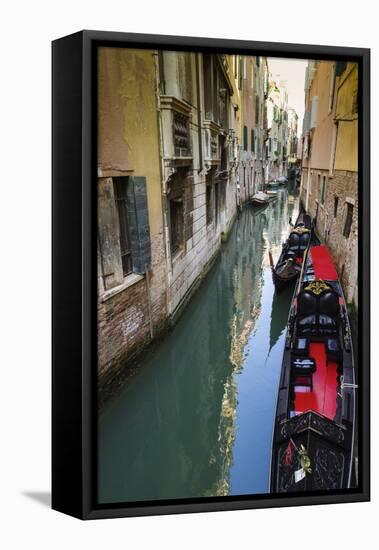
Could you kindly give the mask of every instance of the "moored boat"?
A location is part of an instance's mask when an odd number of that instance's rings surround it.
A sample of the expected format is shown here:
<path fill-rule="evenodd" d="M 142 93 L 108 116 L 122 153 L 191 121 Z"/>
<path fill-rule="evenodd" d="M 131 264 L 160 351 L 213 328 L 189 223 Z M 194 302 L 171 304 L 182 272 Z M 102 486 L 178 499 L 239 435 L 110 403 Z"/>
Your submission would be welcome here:
<path fill-rule="evenodd" d="M 350 488 L 356 484 L 354 472 L 355 414 L 356 387 L 351 334 L 346 303 L 334 264 L 327 247 L 323 245 L 310 245 L 291 304 L 287 328 L 274 425 L 270 483 L 272 493 L 335 490 Z"/>
<path fill-rule="evenodd" d="M 270 196 L 262 191 L 258 191 L 255 195 L 254 194 L 250 201 L 253 206 L 259 206 L 266 205 L 268 204 L 270 200 Z"/>
<path fill-rule="evenodd" d="M 279 181 L 277 180 L 273 180 L 269 182 L 268 181 L 267 186 L 268 188 L 275 189 L 279 187 Z"/>
<path fill-rule="evenodd" d="M 278 178 L 278 181 L 277 179 L 279 185 L 282 186 L 286 185 L 288 182 L 288 178 L 284 176 L 282 176 Z"/>
<path fill-rule="evenodd" d="M 310 216 L 302 212 L 299 216 L 286 241 L 283 245 L 281 253 L 275 266 L 270 251 L 270 261 L 274 283 L 277 291 L 281 290 L 286 286 L 297 279 L 300 273 L 304 255 L 310 244 L 312 239 L 312 224 Z"/>

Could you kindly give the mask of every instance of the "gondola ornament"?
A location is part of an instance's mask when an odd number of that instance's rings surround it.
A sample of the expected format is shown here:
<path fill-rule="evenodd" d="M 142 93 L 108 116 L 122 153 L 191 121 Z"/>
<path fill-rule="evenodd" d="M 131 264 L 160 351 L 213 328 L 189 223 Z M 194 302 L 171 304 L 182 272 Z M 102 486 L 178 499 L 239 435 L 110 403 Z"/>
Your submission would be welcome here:
<path fill-rule="evenodd" d="M 319 279 L 309 283 L 304 289 L 305 291 L 309 291 L 318 296 L 319 295 L 325 291 L 330 289 L 331 287 L 321 279 Z"/>

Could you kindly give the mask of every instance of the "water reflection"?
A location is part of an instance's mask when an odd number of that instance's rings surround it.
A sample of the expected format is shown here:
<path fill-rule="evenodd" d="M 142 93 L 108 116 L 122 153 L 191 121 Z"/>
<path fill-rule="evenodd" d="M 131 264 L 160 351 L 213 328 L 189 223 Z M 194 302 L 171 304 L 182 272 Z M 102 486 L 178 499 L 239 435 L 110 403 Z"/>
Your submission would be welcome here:
<path fill-rule="evenodd" d="M 267 492 L 271 436 L 284 332 L 290 297 L 290 293 L 275 297 L 267 256 L 269 247 L 276 256 L 288 230 L 289 216 L 294 217 L 295 203 L 285 190 L 280 190 L 276 203 L 260 211 L 245 209 L 235 225 L 229 240 L 212 270 L 171 334 L 153 350 L 138 373 L 102 414 L 99 421 L 99 501 L 107 502 L 183 498 L 205 496 Z"/>

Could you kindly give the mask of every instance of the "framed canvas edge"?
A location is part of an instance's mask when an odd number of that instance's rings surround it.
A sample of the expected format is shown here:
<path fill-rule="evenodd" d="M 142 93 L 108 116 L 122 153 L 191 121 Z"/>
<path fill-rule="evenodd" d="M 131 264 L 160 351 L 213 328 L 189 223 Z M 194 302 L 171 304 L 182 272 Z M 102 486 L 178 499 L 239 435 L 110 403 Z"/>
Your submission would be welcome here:
<path fill-rule="evenodd" d="M 81 473 L 81 488 L 80 501 L 71 509 L 54 506 L 53 495 L 53 508 L 82 519 L 94 519 L 119 517 L 217 511 L 352 502 L 370 501 L 370 435 L 369 431 L 370 419 L 370 357 L 369 353 L 370 301 L 369 241 L 370 237 L 369 219 L 370 207 L 369 169 L 370 153 L 370 50 L 363 48 L 274 43 L 207 38 L 183 37 L 95 31 L 82 31 L 71 36 L 82 36 L 82 88 L 81 109 L 82 131 L 82 162 L 76 169 L 81 175 L 82 232 L 75 238 L 80 238 L 82 245 L 82 263 L 80 272 L 75 274 L 82 293 L 82 341 L 79 372 L 74 383 L 81 385 L 81 413 L 78 423 L 81 427 L 81 452 L 77 459 L 80 463 Z M 229 500 L 224 497 L 216 501 L 162 504 L 161 500 L 154 504 L 148 504 L 101 507 L 95 504 L 94 480 L 96 473 L 94 454 L 95 450 L 96 428 L 94 393 L 96 382 L 94 363 L 93 329 L 95 318 L 94 308 L 96 292 L 93 258 L 90 251 L 94 249 L 96 226 L 93 214 L 95 197 L 93 192 L 94 170 L 94 155 L 96 151 L 93 128 L 94 113 L 93 82 L 93 49 L 100 44 L 114 45 L 115 41 L 125 46 L 170 48 L 185 47 L 189 49 L 199 48 L 230 49 L 242 51 L 259 51 L 268 55 L 300 57 L 334 58 L 338 57 L 357 58 L 363 71 L 361 100 L 360 143 L 360 163 L 361 203 L 359 232 L 360 254 L 364 264 L 360 266 L 360 317 L 362 372 L 362 393 L 368 396 L 361 405 L 361 424 L 367 428 L 360 434 L 360 455 L 362 467 L 362 491 L 342 494 L 287 496 L 271 495 Z M 66 37 L 52 43 L 64 41 Z M 57 314 L 53 309 L 53 318 Z"/>

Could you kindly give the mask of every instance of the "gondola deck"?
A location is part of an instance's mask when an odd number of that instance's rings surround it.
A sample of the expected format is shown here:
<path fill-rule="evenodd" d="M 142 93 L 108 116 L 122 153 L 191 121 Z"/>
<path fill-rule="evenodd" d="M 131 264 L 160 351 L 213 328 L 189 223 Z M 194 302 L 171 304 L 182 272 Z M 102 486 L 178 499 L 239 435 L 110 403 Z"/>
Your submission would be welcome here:
<path fill-rule="evenodd" d="M 296 280 L 299 276 L 305 253 L 308 249 L 313 237 L 312 225 L 310 216 L 302 212 L 298 217 L 294 227 L 291 230 L 287 240 L 283 245 L 281 253 L 275 266 L 270 252 L 270 260 L 274 285 L 278 292 Z"/>
<path fill-rule="evenodd" d="M 279 387 L 274 429 L 271 468 L 271 492 L 296 492 L 347 488 L 354 485 L 352 471 L 355 430 L 355 396 L 356 390 L 351 337 L 345 300 L 332 257 L 325 245 L 311 245 L 306 256 L 300 278 L 296 287 L 289 316 Z"/>

